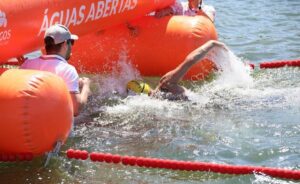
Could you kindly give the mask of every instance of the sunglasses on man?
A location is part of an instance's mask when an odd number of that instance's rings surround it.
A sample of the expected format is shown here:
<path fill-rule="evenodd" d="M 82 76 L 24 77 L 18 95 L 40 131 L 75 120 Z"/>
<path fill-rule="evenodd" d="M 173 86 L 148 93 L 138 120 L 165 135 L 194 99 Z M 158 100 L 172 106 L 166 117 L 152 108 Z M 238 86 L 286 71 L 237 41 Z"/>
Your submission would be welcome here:
<path fill-rule="evenodd" d="M 71 44 L 73 47 L 75 40 L 69 39 L 68 41 L 67 39 L 67 44 Z"/>

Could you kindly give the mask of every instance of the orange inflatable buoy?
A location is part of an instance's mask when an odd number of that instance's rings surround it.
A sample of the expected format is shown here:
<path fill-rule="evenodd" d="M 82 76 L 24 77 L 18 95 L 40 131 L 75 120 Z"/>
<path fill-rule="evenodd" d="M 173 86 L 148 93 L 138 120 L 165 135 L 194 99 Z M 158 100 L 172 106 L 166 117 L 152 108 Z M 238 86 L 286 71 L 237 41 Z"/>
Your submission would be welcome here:
<path fill-rule="evenodd" d="M 63 80 L 52 73 L 32 70 L 25 70 L 11 69 L 4 72 L 0 77 L 0 153 L 11 154 L 29 153 L 35 155 L 40 155 L 53 149 L 53 147 L 57 141 L 65 142 L 70 130 L 73 117 L 72 101 L 67 88 Z"/>
<path fill-rule="evenodd" d="M 0 63 L 4 62 L 8 59 L 22 55 L 40 48 L 43 46 L 43 38 L 45 30 L 52 25 L 58 23 L 63 24 L 70 28 L 71 32 L 80 36 L 113 26 L 145 15 L 157 9 L 163 8 L 172 4 L 176 0 L 83 0 L 72 0 L 68 1 L 64 0 L 0 0 L 0 48 L 1 52 L 0 57 Z"/>
<path fill-rule="evenodd" d="M 5 72 L 7 69 L 3 68 L 0 68 L 0 77 L 1 75 L 1 74 Z"/>
<path fill-rule="evenodd" d="M 217 33 L 214 25 L 206 15 L 192 17 L 184 16 L 179 16 L 165 17 L 158 19 L 154 17 L 148 16 L 130 22 L 131 27 L 135 29 L 134 31 L 130 30 L 125 24 L 113 27 L 107 30 L 99 32 L 95 34 L 88 35 L 78 40 L 73 49 L 73 54 L 71 59 L 71 63 L 76 66 L 77 70 L 84 73 L 97 73 L 105 71 L 111 65 L 120 60 L 120 56 L 126 55 L 128 61 L 130 61 L 136 66 L 143 76 L 161 76 L 178 66 L 190 52 L 202 45 L 209 40 L 217 40 Z M 185 77 L 187 79 L 202 80 L 216 67 L 211 61 L 205 60 L 192 67 Z"/>

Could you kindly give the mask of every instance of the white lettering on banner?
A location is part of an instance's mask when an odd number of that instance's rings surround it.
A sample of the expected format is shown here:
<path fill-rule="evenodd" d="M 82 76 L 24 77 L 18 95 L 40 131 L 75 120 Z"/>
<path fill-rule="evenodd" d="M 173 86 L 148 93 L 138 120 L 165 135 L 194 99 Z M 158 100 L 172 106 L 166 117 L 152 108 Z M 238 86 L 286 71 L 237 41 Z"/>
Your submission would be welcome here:
<path fill-rule="evenodd" d="M 106 0 L 104 13 L 103 16 L 104 17 L 108 17 L 109 15 L 108 11 L 110 10 L 111 6 L 110 6 L 111 4 L 111 0 Z"/>
<path fill-rule="evenodd" d="M 77 19 L 76 8 L 73 8 L 70 20 L 67 25 L 66 23 L 67 28 L 68 27 L 72 24 L 74 27 L 76 24 Z"/>
<path fill-rule="evenodd" d="M 47 12 L 48 14 L 48 9 L 46 9 L 44 13 L 44 16 L 42 25 L 39 32 L 38 37 L 43 31 L 44 33 L 49 26 L 48 23 L 48 17 Z"/>
<path fill-rule="evenodd" d="M 89 22 L 99 20 L 99 19 L 109 17 L 113 15 L 124 13 L 124 12 L 134 10 L 137 6 L 139 0 L 99 0 L 88 5 L 82 5 L 78 8 L 79 7 L 74 7 L 69 9 L 61 10 L 51 13 L 50 12 L 49 8 L 45 9 L 43 21 L 40 28 L 38 35 L 39 36 L 46 31 L 46 29 L 52 25 L 59 23 L 68 26 L 66 27 L 80 25 L 80 24 Z M 5 23 L 1 18 L 1 13 L 0 16 L 0 26 Z"/>
<path fill-rule="evenodd" d="M 138 2 L 138 0 L 132 0 L 131 10 L 135 8 L 137 6 Z"/>
<path fill-rule="evenodd" d="M 97 11 L 95 16 L 95 20 L 96 20 L 100 19 L 103 15 L 103 10 L 105 5 L 103 1 L 99 1 L 97 4 Z"/>
<path fill-rule="evenodd" d="M 94 3 L 92 3 L 90 9 L 87 19 L 84 21 L 87 22 L 89 21 L 89 19 L 94 20 L 95 14 L 95 7 Z"/>
<path fill-rule="evenodd" d="M 59 12 L 55 12 L 51 18 L 50 21 L 51 26 L 53 24 L 57 24 L 58 22 L 59 21 L 55 22 L 54 23 L 55 19 L 55 18 L 59 18 L 60 15 Z"/>
<path fill-rule="evenodd" d="M 85 4 L 84 6 L 83 4 L 80 8 L 79 12 L 79 16 L 80 18 L 78 22 L 77 21 L 77 25 L 80 25 L 84 20 L 84 11 L 86 8 Z"/>
<path fill-rule="evenodd" d="M 121 0 L 121 2 L 118 13 L 122 13 L 121 12 L 124 2 L 124 0 Z"/>
<path fill-rule="evenodd" d="M 130 10 L 131 6 L 131 0 L 126 0 L 126 2 L 123 8 L 122 12 L 126 11 L 127 10 L 125 9 Z"/>
<path fill-rule="evenodd" d="M 6 31 L 1 31 L 0 34 L 0 42 L 9 40 L 11 37 L 11 30 L 4 30 Z"/>
<path fill-rule="evenodd" d="M 60 24 L 67 25 L 70 13 L 70 11 L 71 10 L 67 9 L 66 13 L 65 17 L 66 16 L 64 24 L 63 21 L 63 17 L 64 19 L 63 12 L 62 10 L 61 12 L 62 14 Z M 49 25 L 50 26 L 53 24 Z"/>
<path fill-rule="evenodd" d="M 112 4 L 111 9 L 110 15 L 115 15 L 116 13 L 117 6 L 119 1 L 117 0 L 113 0 Z"/>
<path fill-rule="evenodd" d="M 7 27 L 7 21 L 6 14 L 0 10 L 0 27 Z"/>
<path fill-rule="evenodd" d="M 7 44 L 9 39 L 11 38 L 11 31 L 12 33 L 11 29 L 7 29 L 8 25 L 8 22 L 5 12 L 4 12 L 0 10 L 0 28 L 2 27 L 5 29 L 1 30 L 0 31 L 0 44 L 3 45 Z"/>

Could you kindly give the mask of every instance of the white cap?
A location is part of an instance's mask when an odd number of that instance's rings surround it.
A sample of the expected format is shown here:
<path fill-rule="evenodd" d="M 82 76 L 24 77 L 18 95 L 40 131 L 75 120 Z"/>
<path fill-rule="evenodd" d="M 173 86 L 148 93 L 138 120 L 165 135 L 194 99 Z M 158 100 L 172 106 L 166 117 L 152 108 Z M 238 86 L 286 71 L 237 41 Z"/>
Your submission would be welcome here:
<path fill-rule="evenodd" d="M 54 43 L 57 44 L 61 43 L 67 40 L 78 40 L 78 36 L 70 33 L 69 29 L 63 25 L 59 24 L 55 24 L 47 29 L 45 33 L 44 38 L 49 37 L 53 38 L 54 39 Z"/>

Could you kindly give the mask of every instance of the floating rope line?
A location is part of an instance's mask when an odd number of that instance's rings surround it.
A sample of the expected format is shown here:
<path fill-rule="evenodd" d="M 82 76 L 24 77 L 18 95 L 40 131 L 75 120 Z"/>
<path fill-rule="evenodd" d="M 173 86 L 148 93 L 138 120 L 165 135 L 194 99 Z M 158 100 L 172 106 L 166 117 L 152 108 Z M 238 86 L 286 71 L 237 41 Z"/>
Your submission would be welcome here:
<path fill-rule="evenodd" d="M 274 61 L 262 62 L 259 64 L 259 68 L 264 69 L 280 68 L 283 67 L 300 67 L 300 59 L 295 59 L 293 60 L 282 60 Z M 249 64 L 252 69 L 256 68 L 254 64 Z"/>
<path fill-rule="evenodd" d="M 34 155 L 30 153 L 16 154 L 12 154 L 0 153 L 0 162 L 9 162 L 24 161 L 32 161 L 34 156 L 32 156 Z"/>
<path fill-rule="evenodd" d="M 122 156 L 114 154 L 97 152 L 88 153 L 87 151 L 69 149 L 67 152 L 67 157 L 71 159 L 76 159 L 87 160 L 89 157 L 91 161 L 96 162 L 103 162 L 117 164 L 121 164 L 131 166 L 135 166 L 149 168 L 156 168 L 177 170 L 194 171 L 201 171 L 214 172 L 224 174 L 233 174 L 240 175 L 258 173 L 262 173 L 274 177 L 287 179 L 300 180 L 300 170 L 291 170 L 279 168 L 248 166 L 236 166 L 232 165 L 211 163 L 203 162 L 197 162 L 183 161 L 164 159 L 151 158 L 128 156 Z"/>
<path fill-rule="evenodd" d="M 287 66 L 290 67 L 300 67 L 300 61 L 299 59 L 297 60 L 283 60 L 279 61 L 265 62 L 260 63 L 260 68 L 278 68 Z"/>

